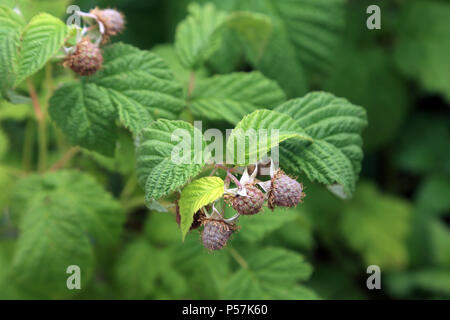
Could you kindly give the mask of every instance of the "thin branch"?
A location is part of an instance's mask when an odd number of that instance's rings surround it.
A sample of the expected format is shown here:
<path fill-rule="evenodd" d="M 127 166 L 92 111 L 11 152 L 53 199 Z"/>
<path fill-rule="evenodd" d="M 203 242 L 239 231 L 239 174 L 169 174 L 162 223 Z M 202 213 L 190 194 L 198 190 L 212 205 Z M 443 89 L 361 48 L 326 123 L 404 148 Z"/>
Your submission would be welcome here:
<path fill-rule="evenodd" d="M 242 189 L 242 186 L 238 179 L 228 170 L 227 172 L 227 176 L 232 180 L 233 180 L 233 181 L 239 189 Z"/>
<path fill-rule="evenodd" d="M 189 101 L 189 99 L 195 87 L 195 73 L 192 71 L 191 71 L 189 80 L 188 91 L 187 96 Z"/>
<path fill-rule="evenodd" d="M 38 122 L 38 170 L 41 174 L 45 171 L 47 163 L 47 135 L 45 114 L 45 110 L 41 107 L 37 93 L 31 79 L 27 78 L 27 83 L 29 90 L 30 95 L 34 109 L 37 122 Z"/>
<path fill-rule="evenodd" d="M 53 165 L 50 169 L 50 171 L 56 171 L 62 168 L 81 150 L 79 147 L 73 147 L 67 151 L 58 162 Z"/>
<path fill-rule="evenodd" d="M 234 249 L 230 247 L 227 248 L 231 255 L 237 262 L 242 268 L 247 269 L 248 269 L 248 264 L 244 258 Z"/>
<path fill-rule="evenodd" d="M 27 81 L 27 83 L 30 95 L 35 113 L 36 118 L 38 122 L 41 122 L 43 118 L 43 114 L 42 109 L 40 105 L 39 99 L 34 86 L 30 78 L 28 78 Z"/>

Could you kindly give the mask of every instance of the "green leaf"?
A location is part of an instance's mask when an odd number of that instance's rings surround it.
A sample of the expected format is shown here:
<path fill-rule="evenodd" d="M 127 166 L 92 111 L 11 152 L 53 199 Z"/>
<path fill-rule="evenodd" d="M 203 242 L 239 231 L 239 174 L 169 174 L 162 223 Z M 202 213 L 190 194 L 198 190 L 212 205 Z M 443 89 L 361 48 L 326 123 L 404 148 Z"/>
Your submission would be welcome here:
<path fill-rule="evenodd" d="M 398 30 L 398 41 L 395 52 L 396 63 L 405 74 L 418 80 L 425 89 L 432 92 L 441 93 L 450 101 L 450 66 L 448 62 L 448 58 L 450 54 L 450 41 L 441 41 L 450 37 L 450 26 L 448 22 L 450 18 L 450 5 L 448 2 L 428 0 L 430 1 L 410 1 L 402 7 Z"/>
<path fill-rule="evenodd" d="M 182 192 L 179 202 L 181 221 L 181 225 L 180 223 L 183 239 L 184 239 L 192 224 L 193 220 L 193 216 L 198 210 L 220 198 L 224 193 L 224 181 L 218 177 L 205 177 L 194 181 L 185 187 Z"/>
<path fill-rule="evenodd" d="M 10 94 L 8 90 L 19 84 L 25 79 L 41 69 L 47 62 L 62 46 L 67 32 L 67 27 L 62 21 L 46 13 L 35 16 L 26 26 L 23 18 L 12 10 L 4 6 L 0 6 L 0 72 L 3 76 L 0 80 L 0 90 L 3 96 L 9 99 Z"/>
<path fill-rule="evenodd" d="M 240 270 L 233 275 L 228 282 L 224 291 L 224 299 L 250 300 L 255 299 L 304 299 L 311 298 L 310 292 L 306 290 L 301 290 L 296 284 L 298 281 L 307 280 L 311 274 L 312 270 L 311 266 L 305 262 L 302 256 L 292 251 L 280 248 L 265 248 L 255 252 L 248 257 L 247 261 L 248 267 Z"/>
<path fill-rule="evenodd" d="M 183 66 L 188 69 L 196 69 L 216 50 L 220 47 L 221 39 L 220 35 L 218 31 L 227 17 L 227 14 L 216 10 L 214 6 L 209 3 L 203 6 L 193 2 L 188 8 L 189 13 L 188 17 L 179 24 L 176 31 L 175 40 L 175 49 L 178 57 Z"/>
<path fill-rule="evenodd" d="M 173 76 L 163 61 L 151 52 L 143 51 L 128 45 L 119 43 L 108 47 L 104 51 L 104 67 L 93 76 L 83 78 L 81 82 L 67 83 L 56 91 L 50 101 L 50 107 L 49 111 L 52 118 L 73 143 L 108 156 L 112 156 L 115 148 L 116 134 L 115 120 L 118 120 L 136 135 L 149 123 L 156 118 L 173 118 L 183 108 L 182 93 L 182 88 L 174 81 Z"/>
<path fill-rule="evenodd" d="M 230 14 L 224 24 L 227 27 L 235 32 L 241 40 L 242 43 L 247 51 L 247 54 L 253 59 L 258 59 L 263 53 L 266 48 L 272 32 L 272 23 L 269 17 L 266 15 L 255 13 L 237 11 Z"/>
<path fill-rule="evenodd" d="M 266 78 L 260 72 L 253 72 L 249 73 L 234 73 L 227 75 L 219 75 L 199 81 L 196 85 L 188 104 L 194 115 L 200 117 L 212 120 L 225 120 L 231 123 L 235 124 L 240 121 L 242 117 L 258 109 L 265 108 L 271 108 L 285 101 L 285 96 L 283 92 L 275 82 Z"/>
<path fill-rule="evenodd" d="M 304 141 L 309 144 L 314 140 L 298 125 L 296 121 L 289 116 L 278 112 L 267 110 L 258 110 L 246 116 L 238 123 L 229 136 L 227 143 L 227 159 L 232 153 L 235 164 L 244 165 L 253 163 L 262 158 L 274 147 L 278 146 L 282 141 L 293 138 Z"/>
<path fill-rule="evenodd" d="M 267 76 L 277 81 L 290 97 L 306 94 L 307 86 L 305 70 L 327 70 L 339 39 L 339 35 L 344 25 L 344 0 L 320 0 L 316 1 L 304 0 L 270 0 L 268 1 L 247 1 L 239 3 L 239 9 L 252 11 L 268 15 L 272 19 L 273 29 L 271 37 L 262 56 L 257 59 L 249 58 L 252 64 Z"/>
<path fill-rule="evenodd" d="M 44 176 L 32 175 L 18 182 L 15 188 L 12 210 L 13 216 L 18 223 L 20 233 L 13 261 L 13 266 L 16 280 L 25 288 L 43 297 L 58 297 L 68 292 L 66 285 L 67 276 L 66 270 L 69 265 L 78 265 L 82 271 L 82 288 L 89 281 L 93 265 L 94 258 L 93 254 L 94 244 L 105 245 L 115 242 L 118 238 L 124 218 L 118 203 L 95 182 L 90 176 L 74 171 L 60 171 L 62 172 L 49 173 Z"/>
<path fill-rule="evenodd" d="M 336 62 L 330 72 L 330 76 L 326 82 L 325 89 L 335 95 L 345 97 L 350 101 L 365 108 L 370 122 L 363 135 L 365 150 L 375 150 L 395 138 L 405 118 L 408 108 L 408 96 L 407 87 L 392 67 L 390 58 L 382 49 L 371 47 L 367 49 L 360 49 L 355 45 L 349 45 L 347 41 L 342 49 L 336 52 Z M 345 73 L 345 80 L 341 77 Z M 355 65 L 364 67 L 356 68 Z"/>
<path fill-rule="evenodd" d="M 176 55 L 175 50 L 172 44 L 160 44 L 153 47 L 151 51 L 163 59 L 168 65 L 170 69 L 173 73 L 176 80 L 181 84 L 185 84 L 185 89 L 187 93 L 191 71 L 183 67 Z M 194 76 L 196 81 L 203 78 L 207 78 L 209 71 L 205 68 L 200 68 L 194 72 Z"/>
<path fill-rule="evenodd" d="M 136 151 L 137 167 L 136 171 L 140 185 L 145 188 L 146 201 L 150 202 L 159 198 L 165 196 L 181 187 L 191 178 L 199 174 L 206 161 L 203 157 L 203 151 L 205 144 L 202 133 L 187 122 L 181 121 L 173 121 L 161 119 L 152 123 L 149 127 L 145 128 L 139 138 L 139 144 Z M 180 158 L 174 161 L 172 153 Z M 185 154 L 179 155 L 183 149 L 187 149 Z"/>
<path fill-rule="evenodd" d="M 313 92 L 301 98 L 291 100 L 281 105 L 274 110 L 291 116 L 306 133 L 314 139 L 314 143 L 307 145 L 303 142 L 291 140 L 280 146 L 280 162 L 285 169 L 296 174 L 304 173 L 311 180 L 330 185 L 336 183 L 341 187 L 347 196 L 351 196 L 355 188 L 355 183 L 361 168 L 361 161 L 363 157 L 361 131 L 367 125 L 366 114 L 363 108 L 354 105 L 342 98 L 338 98 L 331 94 L 323 92 Z"/>
<path fill-rule="evenodd" d="M 392 270 L 404 268 L 408 263 L 407 240 L 410 229 L 410 220 L 412 213 L 412 208 L 408 203 L 401 199 L 391 195 L 384 195 L 379 193 L 373 185 L 365 183 L 361 183 L 358 187 L 355 197 L 343 210 L 339 224 L 339 228 L 341 235 L 352 249 L 356 251 L 363 257 L 365 265 L 369 265 L 374 264 L 380 266 L 382 270 Z"/>
<path fill-rule="evenodd" d="M 20 43 L 21 32 L 25 25 L 25 21 L 11 9 L 0 5 L 0 75 L 1 73 L 0 82 L 0 92 L 5 98 L 7 95 L 7 90 L 14 86 L 15 75 L 18 69 L 18 65 L 17 48 L 19 47 Z"/>
<path fill-rule="evenodd" d="M 437 294 L 437 298 L 446 298 L 450 297 L 450 273 L 448 268 L 440 268 L 429 267 L 418 270 L 407 272 L 399 272 L 389 275 L 388 280 L 389 291 L 401 297 L 405 297 L 410 292 L 414 289 L 419 289 Z"/>
<path fill-rule="evenodd" d="M 20 84 L 24 79 L 33 74 L 44 66 L 49 59 L 60 49 L 64 42 L 64 39 L 67 33 L 67 27 L 62 21 L 46 13 L 42 13 L 34 17 L 24 29 L 21 38 L 21 45 L 18 51 L 18 66 L 17 77 L 15 81 L 16 85 Z"/>
<path fill-rule="evenodd" d="M 33 117 L 33 109 L 30 105 L 26 104 L 14 104 L 9 102 L 3 99 L 0 103 L 0 121 L 9 120 L 18 121 L 22 121 L 27 119 Z"/>
<path fill-rule="evenodd" d="M 446 118 L 439 115 L 431 115 L 427 112 L 419 112 L 408 121 L 408 125 L 403 128 L 394 157 L 395 162 L 401 169 L 416 175 L 433 173 L 440 175 L 444 173 L 450 176 L 450 163 L 448 160 L 450 157 L 450 148 L 447 147 L 450 140 L 450 128 L 449 123 Z"/>
<path fill-rule="evenodd" d="M 128 299 L 139 299 L 148 298 L 156 288 L 156 280 L 168 269 L 169 261 L 167 254 L 153 247 L 143 239 L 137 239 L 129 244 L 122 253 L 117 262 L 115 269 L 115 274 L 116 280 L 120 287 L 123 295 Z"/>

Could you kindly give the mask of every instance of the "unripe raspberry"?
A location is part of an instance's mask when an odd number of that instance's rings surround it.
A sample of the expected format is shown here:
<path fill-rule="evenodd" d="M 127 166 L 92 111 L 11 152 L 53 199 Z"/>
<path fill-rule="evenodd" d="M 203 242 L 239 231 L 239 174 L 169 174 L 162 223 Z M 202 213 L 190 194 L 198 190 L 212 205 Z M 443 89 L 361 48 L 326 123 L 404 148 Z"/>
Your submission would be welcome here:
<path fill-rule="evenodd" d="M 202 241 L 204 246 L 209 250 L 219 250 L 223 248 L 226 244 L 228 240 L 232 233 L 236 230 L 235 226 L 226 222 L 222 220 L 210 219 L 205 219 L 203 222 L 204 228 L 202 234 Z"/>
<path fill-rule="evenodd" d="M 82 76 L 86 76 L 91 75 L 98 71 L 101 68 L 103 61 L 101 50 L 87 38 L 83 38 L 77 45 L 74 53 L 68 55 L 65 60 L 64 65 L 72 69 L 73 71 Z"/>
<path fill-rule="evenodd" d="M 247 192 L 247 196 L 235 195 L 231 200 L 231 204 L 234 209 L 242 215 L 250 215 L 257 214 L 261 209 L 264 203 L 264 195 L 261 190 L 260 190 L 255 186 L 250 184 L 245 186 Z"/>
<path fill-rule="evenodd" d="M 273 210 L 275 206 L 289 207 L 293 207 L 297 205 L 305 195 L 302 191 L 303 187 L 300 183 L 286 175 L 282 170 L 278 170 L 275 174 L 271 181 L 271 187 L 268 194 L 268 206 Z"/>
<path fill-rule="evenodd" d="M 104 25 L 105 29 L 104 37 L 106 35 L 106 39 L 110 36 L 114 36 L 118 33 L 122 31 L 124 27 L 124 18 L 122 13 L 116 10 L 112 9 L 107 9 L 101 10 L 98 7 L 90 11 L 90 13 L 95 15 L 100 22 Z"/>

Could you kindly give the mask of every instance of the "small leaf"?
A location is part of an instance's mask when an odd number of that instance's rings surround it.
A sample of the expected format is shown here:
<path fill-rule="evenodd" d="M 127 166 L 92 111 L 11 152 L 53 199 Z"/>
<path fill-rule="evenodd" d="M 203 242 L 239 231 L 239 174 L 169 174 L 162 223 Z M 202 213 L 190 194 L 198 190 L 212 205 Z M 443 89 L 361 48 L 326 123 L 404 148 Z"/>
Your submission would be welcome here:
<path fill-rule="evenodd" d="M 205 142 L 202 134 L 199 130 L 188 123 L 183 121 L 173 121 L 161 119 L 152 123 L 151 125 L 143 130 L 139 138 L 139 142 L 136 153 L 136 171 L 140 185 L 145 188 L 146 201 L 150 202 L 159 198 L 165 196 L 181 187 L 192 177 L 200 173 L 206 160 L 203 157 L 203 151 L 205 147 Z M 178 157 L 183 148 L 187 149 L 187 153 L 180 156 L 175 162 L 172 154 L 174 149 L 176 150 L 175 155 Z M 179 150 L 174 148 L 182 148 Z"/>
<path fill-rule="evenodd" d="M 311 274 L 312 270 L 311 266 L 305 262 L 302 256 L 292 251 L 280 248 L 267 248 L 258 250 L 249 256 L 247 261 L 248 267 L 240 270 L 233 275 L 228 282 L 224 291 L 224 299 L 234 299 L 238 300 L 245 299 L 302 299 L 311 298 L 312 296 L 309 290 L 302 291 L 295 284 L 299 281 L 308 279 Z"/>
<path fill-rule="evenodd" d="M 194 181 L 184 188 L 179 201 L 181 220 L 181 225 L 182 237 L 184 238 L 192 225 L 193 219 L 193 215 L 201 208 L 211 203 L 221 197 L 224 192 L 224 181 L 218 177 L 205 177 Z"/>
<path fill-rule="evenodd" d="M 320 182 L 328 185 L 336 183 L 340 184 L 347 195 L 351 196 L 355 188 L 355 184 L 361 168 L 361 161 L 363 157 L 361 132 L 367 123 L 365 110 L 361 107 L 352 104 L 346 100 L 324 92 L 313 92 L 304 97 L 291 100 L 281 105 L 274 110 L 290 116 L 303 128 L 306 133 L 314 139 L 314 143 L 307 145 L 303 142 L 290 140 L 280 146 L 280 165 L 295 174 L 305 173 L 310 180 Z"/>
<path fill-rule="evenodd" d="M 21 45 L 18 51 L 18 65 L 17 78 L 15 82 L 16 85 L 20 84 L 24 79 L 33 74 L 44 66 L 47 61 L 60 49 L 64 42 L 64 39 L 67 33 L 67 26 L 60 20 L 46 13 L 42 13 L 34 17 L 24 29 L 21 38 Z"/>
<path fill-rule="evenodd" d="M 211 78 L 200 80 L 196 85 L 188 104 L 194 115 L 211 120 L 226 120 L 231 123 L 235 124 L 241 120 L 244 116 L 258 109 L 265 108 L 269 109 L 285 101 L 285 96 L 283 92 L 275 82 L 266 78 L 260 72 L 253 72 L 249 73 L 234 73 L 227 75 L 217 75 Z"/>
<path fill-rule="evenodd" d="M 258 110 L 246 116 L 238 123 L 229 136 L 227 143 L 227 152 L 233 155 L 234 164 L 245 165 L 253 163 L 265 156 L 272 148 L 278 146 L 282 141 L 293 138 L 304 141 L 309 144 L 314 140 L 288 115 L 273 111 L 267 110 Z"/>
<path fill-rule="evenodd" d="M 183 66 L 188 69 L 197 69 L 215 50 L 219 48 L 221 39 L 220 35 L 218 31 L 228 14 L 216 10 L 213 4 L 207 4 L 201 7 L 198 3 L 193 3 L 188 8 L 189 16 L 179 24 L 176 31 L 175 40 L 175 49 L 178 57 Z"/>

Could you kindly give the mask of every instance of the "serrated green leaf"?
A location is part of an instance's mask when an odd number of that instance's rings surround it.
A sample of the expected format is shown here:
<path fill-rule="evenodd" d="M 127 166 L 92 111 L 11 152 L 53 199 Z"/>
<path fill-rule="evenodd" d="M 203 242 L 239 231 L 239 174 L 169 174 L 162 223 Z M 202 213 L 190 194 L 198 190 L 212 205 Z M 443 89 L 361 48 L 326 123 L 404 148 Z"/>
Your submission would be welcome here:
<path fill-rule="evenodd" d="M 266 78 L 260 72 L 253 72 L 249 73 L 234 73 L 227 75 L 219 75 L 199 81 L 196 85 L 188 104 L 194 115 L 211 120 L 226 120 L 231 123 L 236 124 L 246 115 L 258 109 L 265 108 L 269 109 L 285 101 L 285 96 L 283 92 L 275 82 Z"/>
<path fill-rule="evenodd" d="M 21 32 L 25 25 L 25 21 L 11 9 L 0 4 L 0 75 L 1 73 L 0 82 L 0 92 L 6 99 L 8 89 L 13 87 L 16 73 L 18 69 L 18 64 L 17 49 L 20 43 Z"/>
<path fill-rule="evenodd" d="M 334 49 L 338 42 L 340 33 L 344 25 L 344 0 L 320 0 L 316 1 L 304 0 L 271 0 L 269 1 L 245 1 L 239 3 L 239 9 L 252 11 L 268 15 L 272 19 L 273 29 L 271 37 L 264 53 L 259 59 L 250 59 L 251 63 L 261 72 L 277 81 L 290 97 L 302 95 L 306 93 L 307 86 L 305 70 L 326 70 L 330 64 Z"/>
<path fill-rule="evenodd" d="M 323 92 L 313 92 L 302 98 L 290 100 L 273 110 L 291 116 L 306 133 L 314 139 L 314 143 L 307 145 L 303 142 L 290 140 L 280 146 L 280 164 L 288 171 L 298 174 L 304 173 L 311 180 L 329 185 L 335 183 L 339 184 L 347 196 L 352 196 L 361 166 L 361 161 L 363 157 L 361 133 L 367 123 L 365 110 L 361 107 L 352 104 L 345 99 L 336 97 L 331 94 Z"/>
<path fill-rule="evenodd" d="M 219 48 L 221 39 L 218 31 L 228 15 L 215 9 L 214 5 L 209 3 L 203 6 L 193 2 L 188 8 L 189 16 L 177 26 L 175 38 L 175 49 L 178 57 L 183 66 L 188 69 L 197 69 L 215 50 Z"/>
<path fill-rule="evenodd" d="M 155 118 L 174 118 L 176 113 L 183 109 L 182 88 L 173 80 L 173 76 L 163 61 L 151 52 L 143 51 L 129 45 L 119 43 L 104 49 L 104 67 L 93 76 L 83 78 L 81 82 L 69 83 L 64 85 L 56 91 L 50 101 L 50 115 L 57 125 L 61 127 L 72 143 L 77 144 L 88 149 L 97 151 L 108 156 L 112 156 L 115 148 L 116 134 L 115 120 L 117 119 L 136 135 Z"/>
<path fill-rule="evenodd" d="M 185 90 L 188 91 L 189 80 L 191 71 L 183 67 L 180 62 L 176 55 L 173 45 L 169 44 L 161 44 L 153 47 L 151 51 L 160 57 L 167 63 L 174 75 L 176 80 L 180 83 L 185 85 Z M 194 77 L 196 81 L 203 78 L 207 77 L 209 73 L 206 68 L 200 68 L 194 72 Z"/>
<path fill-rule="evenodd" d="M 363 106 L 366 110 L 370 122 L 363 134 L 364 150 L 375 150 L 392 140 L 396 135 L 405 118 L 408 108 L 408 96 L 407 87 L 397 75 L 391 64 L 390 57 L 380 48 L 361 49 L 346 42 L 342 49 L 337 51 L 335 64 L 331 70 L 325 86 L 326 91 L 344 97 L 353 103 Z M 345 80 L 342 79 L 342 74 L 345 74 Z M 355 66 L 365 66 L 356 68 Z"/>
<path fill-rule="evenodd" d="M 21 38 L 21 44 L 18 53 L 18 64 L 17 77 L 15 81 L 16 85 L 20 84 L 24 79 L 33 74 L 44 66 L 47 61 L 60 49 L 64 42 L 64 39 L 67 33 L 67 26 L 60 20 L 46 13 L 42 13 L 33 18 L 24 29 Z"/>
<path fill-rule="evenodd" d="M 430 0 L 428 1 L 416 1 L 405 3 L 399 19 L 398 34 L 398 42 L 396 46 L 395 57 L 397 64 L 405 74 L 418 80 L 427 91 L 442 93 L 450 102 L 450 66 L 448 62 L 448 58 L 450 54 L 450 42 L 441 40 L 450 38 L 450 26 L 448 22 L 450 18 L 450 4 L 447 2 Z"/>
<path fill-rule="evenodd" d="M 297 123 L 297 122 L 288 115 L 269 110 L 258 110 L 246 116 L 238 123 L 229 136 L 227 143 L 227 152 L 233 154 L 234 164 L 245 165 L 253 163 L 267 155 L 271 148 L 278 146 L 282 141 L 293 138 L 297 140 L 301 140 L 308 144 L 314 141 Z"/>
<path fill-rule="evenodd" d="M 78 172 L 62 171 L 48 174 L 44 176 L 32 175 L 20 181 L 15 188 L 12 210 L 13 217 L 18 223 L 20 233 L 13 261 L 15 277 L 22 286 L 41 297 L 57 297 L 68 293 L 66 285 L 67 276 L 66 270 L 69 265 L 79 265 L 82 271 L 82 287 L 89 281 L 93 265 L 93 243 L 102 245 L 112 243 L 117 240 L 124 217 L 117 202 L 96 183 L 91 177 Z"/>
<path fill-rule="evenodd" d="M 251 58 L 256 60 L 260 58 L 266 48 L 272 32 L 272 23 L 269 17 L 262 14 L 246 12 L 241 12 L 237 11 L 230 14 L 224 24 L 228 28 L 236 32 L 248 54 Z"/>
<path fill-rule="evenodd" d="M 206 159 L 203 159 L 203 151 L 205 144 L 202 133 L 187 122 L 166 120 L 161 119 L 154 122 L 148 127 L 143 130 L 139 138 L 139 143 L 136 153 L 136 171 L 140 185 L 145 189 L 146 197 L 146 201 L 156 200 L 161 197 L 165 196 L 183 186 L 188 180 L 196 175 L 201 171 Z M 174 161 L 172 154 L 175 147 L 188 149 L 187 153 L 179 157 L 178 161 Z M 178 149 L 176 155 L 181 154 Z"/>
<path fill-rule="evenodd" d="M 410 229 L 410 220 L 412 212 L 412 208 L 408 203 L 401 199 L 393 196 L 380 194 L 373 185 L 361 183 L 358 187 L 355 197 L 343 210 L 339 224 L 339 228 L 341 235 L 352 249 L 358 252 L 363 258 L 366 265 L 374 264 L 380 266 L 382 270 L 392 270 L 404 268 L 408 263 L 408 254 L 406 244 Z"/>
<path fill-rule="evenodd" d="M 297 286 L 298 281 L 307 280 L 311 274 L 312 270 L 311 266 L 305 262 L 302 256 L 292 251 L 280 248 L 266 248 L 257 251 L 248 257 L 247 261 L 248 267 L 240 270 L 233 275 L 228 282 L 224 292 L 224 299 L 235 299 L 239 300 L 256 299 L 304 299 L 311 298 L 311 294 L 300 295 L 300 290 Z"/>
<path fill-rule="evenodd" d="M 179 202 L 181 221 L 180 225 L 183 239 L 184 239 L 192 224 L 193 220 L 193 215 L 200 209 L 221 197 L 224 193 L 224 181 L 218 177 L 205 177 L 194 181 L 185 187 L 182 192 Z"/>

